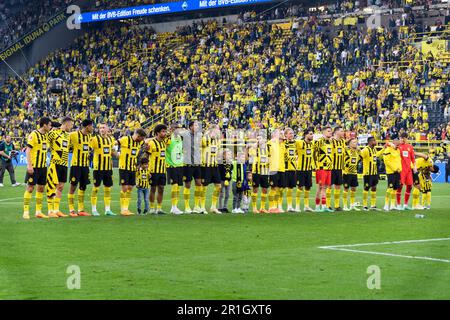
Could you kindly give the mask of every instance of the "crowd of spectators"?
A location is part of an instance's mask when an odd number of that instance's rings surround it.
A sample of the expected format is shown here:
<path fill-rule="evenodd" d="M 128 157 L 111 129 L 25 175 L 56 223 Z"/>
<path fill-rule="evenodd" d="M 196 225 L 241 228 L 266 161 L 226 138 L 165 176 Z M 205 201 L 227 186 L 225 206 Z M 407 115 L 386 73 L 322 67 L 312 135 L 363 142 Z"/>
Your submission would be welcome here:
<path fill-rule="evenodd" d="M 329 33 L 322 32 L 317 20 L 312 18 L 301 22 L 295 29 L 283 29 L 265 22 L 221 24 L 215 20 L 202 21 L 180 29 L 172 36 L 179 39 L 177 47 L 166 38 L 158 38 L 152 29 L 114 25 L 87 33 L 69 48 L 54 52 L 24 75 L 25 83 L 16 78 L 10 78 L 0 92 L 0 100 L 4 106 L 0 111 L 3 133 L 22 138 L 35 127 L 35 119 L 47 114 L 55 118 L 67 114 L 78 120 L 88 117 L 109 124 L 117 134 L 128 133 L 162 110 L 185 105 L 192 107 L 192 113 L 178 112 L 176 117 L 183 125 L 194 118 L 226 128 L 246 128 L 290 126 L 299 132 L 312 124 L 318 129 L 324 124 L 339 125 L 358 134 L 368 133 L 380 139 L 391 138 L 406 130 L 414 140 L 424 134 L 429 138 L 446 139 L 450 136 L 450 125 L 443 125 L 429 130 L 429 113 L 432 108 L 448 113 L 448 70 L 431 54 L 425 55 L 404 37 L 414 26 L 403 28 L 368 30 L 336 27 Z M 61 78 L 65 84 L 63 93 L 56 95 L 49 92 L 48 83 L 51 78 Z M 433 84 L 438 88 L 433 97 L 425 96 L 425 88 Z"/>
<path fill-rule="evenodd" d="M 4 2 L 0 1 L 0 51 L 6 48 L 45 22 L 51 17 L 67 7 L 73 0 L 35 0 L 31 1 L 21 0 L 9 0 Z"/>

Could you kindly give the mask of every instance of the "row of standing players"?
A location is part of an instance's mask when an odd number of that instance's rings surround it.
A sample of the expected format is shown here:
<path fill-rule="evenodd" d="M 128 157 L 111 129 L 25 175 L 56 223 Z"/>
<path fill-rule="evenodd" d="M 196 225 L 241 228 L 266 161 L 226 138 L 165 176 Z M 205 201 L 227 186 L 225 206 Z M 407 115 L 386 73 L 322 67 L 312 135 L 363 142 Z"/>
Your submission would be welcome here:
<path fill-rule="evenodd" d="M 125 216 L 134 215 L 129 209 L 133 186 L 138 186 L 138 212 L 162 214 L 164 187 L 168 180 L 171 185 L 171 214 L 206 213 L 206 192 L 209 185 L 214 184 L 210 212 L 219 214 L 226 211 L 231 188 L 233 193 L 233 213 L 241 213 L 242 196 L 247 188 L 253 212 L 266 213 L 283 213 L 283 198 L 285 192 L 287 203 L 286 211 L 299 212 L 302 195 L 304 203 L 304 211 L 327 211 L 358 210 L 355 195 L 358 185 L 357 168 L 359 160 L 363 161 L 363 209 L 376 209 L 376 191 L 378 180 L 377 158 L 383 155 L 388 175 L 387 201 L 392 197 L 385 209 L 406 209 L 413 186 L 413 209 L 420 209 L 419 196 L 422 190 L 424 204 L 429 208 L 431 191 L 430 171 L 436 170 L 426 155 L 420 155 L 420 164 L 418 169 L 413 148 L 406 141 L 389 143 L 381 150 L 377 151 L 375 138 L 369 138 L 367 146 L 359 150 L 356 138 L 346 142 L 342 127 L 325 127 L 319 140 L 313 141 L 314 128 L 306 129 L 301 140 L 295 140 L 293 129 L 274 130 L 269 141 L 258 134 L 255 142 L 239 149 L 235 158 L 228 148 L 222 153 L 219 127 L 214 126 L 201 135 L 197 121 L 190 122 L 188 130 L 172 127 L 169 135 L 166 125 L 157 125 L 154 130 L 154 136 L 148 139 L 145 130 L 139 129 L 129 136 L 124 136 L 117 140 L 111 136 L 107 124 L 99 124 L 99 134 L 94 134 L 93 121 L 88 119 L 83 121 L 79 130 L 72 132 L 74 120 L 66 117 L 58 125 L 47 118 L 40 119 L 38 129 L 29 134 L 26 151 L 27 159 L 26 190 L 24 196 L 24 218 L 29 219 L 29 209 L 33 191 L 36 186 L 36 217 L 41 218 L 67 217 L 60 210 L 60 203 L 64 186 L 67 181 L 69 162 L 69 153 L 72 153 L 69 179 L 70 184 L 68 196 L 69 216 L 89 216 L 84 207 L 85 190 L 90 183 L 90 167 L 92 161 L 93 173 L 93 186 L 91 196 L 92 215 L 98 215 L 97 202 L 99 188 L 103 183 L 105 215 L 115 215 L 111 210 L 111 188 L 113 184 L 112 156 L 119 158 L 120 192 L 120 214 Z M 315 210 L 309 206 L 309 193 L 312 187 L 313 171 L 315 171 L 317 188 Z M 47 193 L 48 215 L 42 214 L 43 193 Z M 178 208 L 180 189 L 183 184 L 184 212 Z M 190 205 L 191 185 L 192 180 L 195 184 L 193 211 Z M 402 185 L 406 186 L 404 205 L 400 205 Z M 344 185 L 343 210 L 340 206 L 340 193 Z M 75 194 L 76 188 L 79 209 L 75 211 Z M 331 205 L 331 191 L 334 190 L 334 210 Z M 51 154 L 50 163 L 47 167 L 47 154 L 50 150 Z M 371 206 L 367 206 L 369 191 Z M 261 192 L 258 208 L 258 193 L 260 188 Z M 141 212 L 142 199 L 146 205 Z M 298 190 L 293 202 L 294 189 Z"/>

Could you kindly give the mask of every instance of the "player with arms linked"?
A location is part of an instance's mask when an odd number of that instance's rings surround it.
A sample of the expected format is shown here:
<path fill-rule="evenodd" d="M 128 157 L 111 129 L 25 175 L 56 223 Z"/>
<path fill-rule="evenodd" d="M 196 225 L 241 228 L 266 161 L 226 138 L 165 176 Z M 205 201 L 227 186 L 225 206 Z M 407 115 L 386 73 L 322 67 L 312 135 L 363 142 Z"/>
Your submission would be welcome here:
<path fill-rule="evenodd" d="M 26 151 L 27 165 L 26 181 L 27 185 L 24 195 L 23 219 L 30 219 L 29 210 L 31 198 L 36 185 L 36 212 L 35 214 L 36 218 L 49 218 L 42 211 L 43 194 L 45 186 L 47 182 L 47 163 L 48 141 L 48 133 L 52 127 L 52 123 L 51 119 L 47 117 L 42 117 L 39 122 L 39 128 L 28 135 Z"/>

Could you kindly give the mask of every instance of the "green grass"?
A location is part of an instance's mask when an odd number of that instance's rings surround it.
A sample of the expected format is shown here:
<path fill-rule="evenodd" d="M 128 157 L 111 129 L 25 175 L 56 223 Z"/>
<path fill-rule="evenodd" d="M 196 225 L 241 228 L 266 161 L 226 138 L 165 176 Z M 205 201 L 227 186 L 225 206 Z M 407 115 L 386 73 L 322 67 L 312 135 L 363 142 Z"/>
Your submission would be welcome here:
<path fill-rule="evenodd" d="M 450 188 L 443 184 L 434 184 L 432 210 L 424 211 L 425 219 L 415 219 L 415 212 L 374 213 L 352 212 L 335 214 L 325 213 L 312 213 L 269 215 L 217 215 L 105 217 L 87 217 L 45 220 L 32 219 L 28 221 L 21 220 L 23 187 L 12 188 L 5 176 L 5 187 L 0 189 L 0 299 L 449 299 L 450 263 L 350 252 L 325 250 L 317 247 L 333 245 L 450 237 Z M 352 249 L 431 257 L 450 261 L 450 241 L 377 245 Z M 66 271 L 69 265 L 79 265 L 81 272 L 81 290 L 67 290 L 66 282 L 69 275 Z M 367 267 L 377 265 L 381 270 L 381 290 L 367 289 Z M 119 212 L 117 177 L 115 172 L 115 185 L 113 195 L 113 211 Z M 382 207 L 385 185 L 383 181 L 379 188 L 378 206 Z M 168 212 L 170 203 L 168 188 L 163 208 Z M 62 203 L 62 209 L 67 212 L 66 191 Z M 101 191 L 99 195 L 99 212 L 103 212 Z M 18 169 L 19 181 L 23 181 L 24 170 Z M 132 208 L 134 212 L 136 194 L 133 193 Z"/>

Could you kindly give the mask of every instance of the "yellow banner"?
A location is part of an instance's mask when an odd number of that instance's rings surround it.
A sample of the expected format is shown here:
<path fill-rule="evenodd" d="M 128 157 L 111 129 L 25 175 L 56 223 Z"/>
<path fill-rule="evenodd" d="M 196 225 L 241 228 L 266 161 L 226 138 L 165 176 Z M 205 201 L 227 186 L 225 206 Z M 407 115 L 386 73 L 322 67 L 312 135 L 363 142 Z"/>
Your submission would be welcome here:
<path fill-rule="evenodd" d="M 432 53 L 434 57 L 435 57 L 439 56 L 445 52 L 446 44 L 446 40 L 434 40 L 430 43 L 425 42 L 427 41 L 422 41 L 422 54 L 426 55 L 430 52 Z"/>
<path fill-rule="evenodd" d="M 275 29 L 277 27 L 283 29 L 288 30 L 292 28 L 292 24 L 291 22 L 287 22 L 285 23 L 273 24 L 272 27 L 272 29 Z"/>
<path fill-rule="evenodd" d="M 343 20 L 344 25 L 356 25 L 358 20 L 358 18 L 356 17 L 348 17 L 344 18 L 344 22 Z"/>
<path fill-rule="evenodd" d="M 344 25 L 356 25 L 358 21 L 358 18 L 356 17 L 348 17 L 344 18 L 338 18 L 334 20 L 334 24 L 335 26 Z"/>

